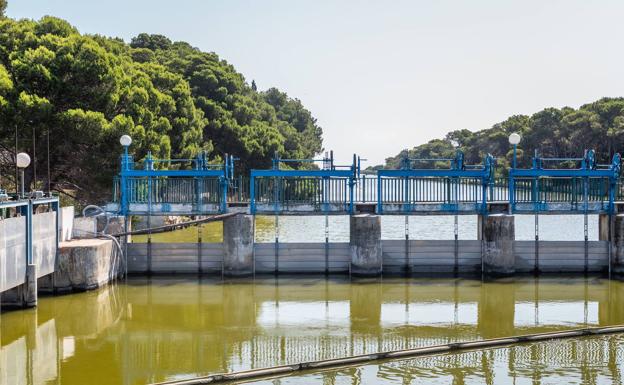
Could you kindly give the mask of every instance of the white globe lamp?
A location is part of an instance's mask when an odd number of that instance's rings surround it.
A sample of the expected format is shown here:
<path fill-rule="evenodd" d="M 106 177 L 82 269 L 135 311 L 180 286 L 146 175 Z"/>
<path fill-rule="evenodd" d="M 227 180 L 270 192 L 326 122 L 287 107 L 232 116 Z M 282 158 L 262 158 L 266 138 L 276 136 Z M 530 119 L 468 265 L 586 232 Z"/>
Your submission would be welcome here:
<path fill-rule="evenodd" d="M 24 181 L 24 169 L 28 167 L 30 165 L 31 161 L 31 160 L 30 156 L 26 153 L 21 152 L 23 153 L 18 153 L 16 156 L 16 166 L 20 169 L 21 183 L 21 198 L 25 198 Z"/>
<path fill-rule="evenodd" d="M 16 164 L 18 168 L 22 169 L 27 168 L 30 164 L 31 160 L 30 156 L 26 153 L 21 152 L 23 153 L 18 153 L 16 156 Z"/>
<path fill-rule="evenodd" d="M 519 144 L 521 140 L 521 136 L 517 133 L 513 133 L 511 134 L 510 134 L 508 139 L 510 144 L 515 146 Z"/>
<path fill-rule="evenodd" d="M 132 138 L 128 135 L 124 135 L 120 137 L 120 144 L 125 147 L 127 147 L 131 145 L 132 143 Z"/>

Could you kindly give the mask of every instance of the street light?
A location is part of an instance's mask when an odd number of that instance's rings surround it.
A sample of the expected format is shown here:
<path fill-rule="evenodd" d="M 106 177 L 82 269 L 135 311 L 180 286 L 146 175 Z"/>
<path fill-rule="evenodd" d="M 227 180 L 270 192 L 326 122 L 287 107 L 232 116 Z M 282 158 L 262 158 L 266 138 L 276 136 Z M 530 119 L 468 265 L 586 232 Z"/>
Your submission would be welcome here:
<path fill-rule="evenodd" d="M 128 135 L 124 135 L 120 137 L 120 144 L 125 147 L 129 147 L 132 143 L 132 138 Z"/>
<path fill-rule="evenodd" d="M 520 134 L 514 132 L 510 134 L 508 139 L 510 144 L 513 145 L 513 166 L 509 173 L 509 198 L 510 202 L 509 209 L 509 213 L 512 214 L 515 208 L 515 192 L 514 179 L 513 174 L 517 166 L 517 146 L 520 142 L 521 138 Z"/>
<path fill-rule="evenodd" d="M 513 145 L 514 152 L 513 153 L 513 168 L 516 168 L 517 164 L 517 146 L 520 142 L 521 140 L 521 136 L 517 133 L 513 133 L 511 134 L 510 134 L 508 139 L 510 144 Z"/>
<path fill-rule="evenodd" d="M 23 153 L 18 153 L 16 156 L 16 164 L 19 169 L 20 169 L 21 175 L 21 198 L 25 198 L 24 185 L 24 169 L 28 167 L 30 164 L 31 160 L 30 156 L 26 153 L 21 152 Z"/>
<path fill-rule="evenodd" d="M 128 135 L 122 135 L 119 140 L 124 149 L 124 153 L 122 156 L 122 165 L 120 176 L 120 190 L 121 195 L 120 208 L 121 213 L 125 216 L 127 216 L 128 209 L 127 194 L 126 188 L 127 188 L 126 176 L 126 172 L 130 170 L 130 166 L 131 162 L 129 152 L 128 150 L 130 145 L 132 144 L 132 138 Z M 127 225 L 127 217 L 125 222 Z"/>
<path fill-rule="evenodd" d="M 127 170 L 129 166 L 129 155 L 128 151 L 129 147 L 132 143 L 132 138 L 128 135 L 125 135 L 121 136 L 119 141 L 121 145 L 122 145 L 124 149 L 124 153 L 122 157 L 122 168 L 123 170 Z"/>

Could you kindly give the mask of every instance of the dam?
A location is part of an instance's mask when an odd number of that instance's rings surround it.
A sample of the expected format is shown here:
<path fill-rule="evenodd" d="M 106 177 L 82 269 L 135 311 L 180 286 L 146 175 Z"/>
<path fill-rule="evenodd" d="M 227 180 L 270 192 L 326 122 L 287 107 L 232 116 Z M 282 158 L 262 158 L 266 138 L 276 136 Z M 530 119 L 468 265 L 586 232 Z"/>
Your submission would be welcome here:
<path fill-rule="evenodd" d="M 357 156 L 349 166 L 335 165 L 332 154 L 320 159 L 320 168 L 300 171 L 282 167 L 294 160 L 275 158 L 272 169 L 252 171 L 248 177 L 234 176 L 234 156 L 224 156 L 224 164 L 209 165 L 204 156 L 185 161 L 191 168 L 169 169 L 154 166 L 163 162 L 148 156 L 139 169 L 130 155 L 126 145 L 118 178 L 114 179 L 113 198 L 105 205 L 87 207 L 77 216 L 73 207 L 61 207 L 57 196 L 31 197 L 18 194 L 5 203 L 2 309 L 36 308 L 2 313 L 0 361 L 4 369 L 0 383 L 33 384 L 50 382 L 139 384 L 164 382 L 218 373 L 439 344 L 623 323 L 620 308 L 624 206 L 618 155 L 607 165 L 596 164 L 592 151 L 575 160 L 579 168 L 545 168 L 539 165 L 552 160 L 537 158 L 533 169 L 511 169 L 507 178 L 495 174 L 495 158 L 487 156 L 481 165 L 465 165 L 460 151 L 453 159 L 406 159 L 401 170 L 379 170 L 376 175 L 362 174 Z M 534 358 L 533 379 L 619 378 L 622 368 L 613 361 L 621 342 L 618 335 L 591 340 L 577 339 L 558 345 L 547 344 L 456 354 L 453 369 L 440 374 L 461 383 L 476 373 L 485 378 L 525 378 L 527 373 L 492 368 L 502 356 L 519 366 L 530 353 Z M 327 381 L 364 376 L 384 383 L 404 382 L 419 376 L 440 357 L 419 359 L 411 370 L 394 363 L 371 364 L 342 371 L 328 371 L 321 375 Z M 543 366 L 549 358 L 571 363 L 570 351 L 589 349 L 586 344 L 597 344 L 605 355 L 574 355 L 582 369 L 564 376 Z M 285 383 L 306 383 L 308 374 L 284 379 Z M 437 165 L 433 168 L 414 167 L 419 162 Z M 92 367 L 89 376 L 80 367 Z M 173 216 L 185 219 L 168 223 Z"/>

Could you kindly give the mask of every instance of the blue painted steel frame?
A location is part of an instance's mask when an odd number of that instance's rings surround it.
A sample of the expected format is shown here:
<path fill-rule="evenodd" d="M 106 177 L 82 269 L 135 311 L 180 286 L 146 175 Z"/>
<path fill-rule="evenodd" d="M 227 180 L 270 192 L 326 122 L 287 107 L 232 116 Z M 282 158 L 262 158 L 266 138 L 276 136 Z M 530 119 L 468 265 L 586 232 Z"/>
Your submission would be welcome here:
<path fill-rule="evenodd" d="M 607 213 L 612 214 L 615 212 L 615 204 L 617 185 L 621 170 L 621 156 L 618 152 L 613 156 L 611 164 L 605 165 L 600 165 L 595 162 L 595 151 L 586 149 L 583 158 L 542 158 L 534 156 L 531 169 L 519 169 L 513 166 L 509 171 L 509 202 L 511 211 L 516 213 L 515 185 L 516 179 L 525 178 L 533 178 L 537 181 L 541 178 L 547 177 L 556 178 L 583 178 L 583 209 L 578 212 L 588 212 L 588 187 L 590 178 L 608 178 L 609 182 L 608 206 Z M 569 162 L 571 161 L 580 162 L 580 168 L 572 169 L 565 169 L 543 168 L 544 162 Z M 540 202 L 536 200 L 533 203 L 533 211 L 557 211 L 550 208 L 547 202 Z M 539 193 L 539 184 L 535 183 L 534 197 Z"/>
<path fill-rule="evenodd" d="M 487 188 L 492 181 L 495 163 L 495 158 L 489 154 L 486 156 L 482 165 L 474 166 L 468 166 L 464 164 L 464 153 L 457 149 L 455 158 L 434 158 L 428 159 L 418 158 L 414 159 L 406 157 L 402 161 L 402 169 L 383 169 L 377 171 L 377 214 L 383 214 L 383 187 L 382 178 L 386 177 L 405 178 L 406 182 L 409 178 L 423 178 L 430 177 L 451 178 L 457 183 L 463 178 L 481 179 L 482 187 L 482 198 L 478 208 L 475 212 L 483 214 L 487 214 Z M 446 161 L 450 162 L 450 169 L 420 169 L 412 168 L 412 163 L 423 162 L 438 162 L 441 161 Z M 446 212 L 455 213 L 459 212 L 459 206 L 457 200 L 455 204 L 443 204 L 438 207 L 431 207 L 430 211 Z M 401 213 L 407 214 L 412 212 L 412 207 L 409 202 L 409 184 L 405 182 L 404 200 L 402 207 Z"/>
<path fill-rule="evenodd" d="M 227 193 L 229 182 L 234 176 L 234 161 L 238 160 L 231 155 L 225 154 L 225 163 L 221 164 L 209 164 L 205 153 L 200 154 L 194 159 L 182 159 L 160 160 L 153 159 L 150 152 L 146 157 L 143 169 L 134 169 L 134 162 L 132 157 L 128 151 L 128 146 L 124 146 L 124 153 L 121 158 L 121 170 L 119 174 L 120 186 L 120 204 L 119 214 L 126 216 L 134 214 L 130 209 L 129 203 L 128 184 L 128 178 L 134 178 L 136 177 L 148 179 L 148 190 L 151 190 L 151 182 L 153 178 L 168 177 L 182 177 L 202 179 L 205 178 L 218 178 L 221 188 L 221 194 L 219 206 L 219 213 L 225 213 L 227 210 Z M 159 162 L 164 162 L 177 163 L 175 162 L 194 162 L 194 169 L 190 170 L 162 170 L 154 169 L 154 163 Z M 190 203 L 200 203 L 202 193 L 201 188 L 201 184 L 197 182 L 195 191 L 198 202 L 187 202 Z M 151 194 L 148 194 L 148 213 L 151 213 Z M 198 212 L 194 214 L 207 214 L 203 212 Z"/>
<path fill-rule="evenodd" d="M 346 169 L 337 169 L 338 166 L 334 165 L 333 152 L 331 152 L 331 156 L 320 159 L 281 159 L 277 153 L 275 155 L 272 161 L 273 168 L 265 170 L 252 169 L 250 175 L 250 214 L 256 214 L 255 178 L 259 177 L 278 178 L 286 178 L 307 177 L 318 178 L 322 180 L 329 180 L 329 178 L 341 178 L 348 179 L 349 201 L 349 206 L 347 213 L 352 214 L 354 211 L 354 187 L 356 182 L 356 178 L 359 177 L 360 169 L 361 159 L 354 154 L 352 165 L 342 167 L 349 167 Z M 309 163 L 318 162 L 322 162 L 324 168 L 320 170 L 280 170 L 280 163 L 305 162 Z M 278 213 L 282 210 L 275 198 L 273 213 Z M 329 213 L 328 204 L 324 202 L 322 212 Z M 326 191 L 323 188 L 323 202 L 327 201 Z"/>

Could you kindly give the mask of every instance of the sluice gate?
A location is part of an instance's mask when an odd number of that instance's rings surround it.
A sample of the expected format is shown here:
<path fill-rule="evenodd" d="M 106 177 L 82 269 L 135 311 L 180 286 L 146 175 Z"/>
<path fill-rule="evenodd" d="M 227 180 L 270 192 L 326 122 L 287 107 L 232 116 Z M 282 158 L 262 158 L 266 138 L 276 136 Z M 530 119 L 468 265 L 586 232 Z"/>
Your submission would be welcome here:
<path fill-rule="evenodd" d="M 282 159 L 276 152 L 270 169 L 251 169 L 248 177 L 234 174 L 234 157 L 225 153 L 223 163 L 211 163 L 203 152 L 193 159 L 153 159 L 149 153 L 144 158 L 142 168 L 136 168 L 128 146 L 124 145 L 119 174 L 114 183 L 113 200 L 105 207 L 108 212 L 123 215 L 209 215 L 231 211 L 275 215 L 321 215 L 338 214 L 351 215 L 361 211 L 379 214 L 420 215 L 439 215 L 517 213 L 562 214 L 615 214 L 617 203 L 624 200 L 624 191 L 620 177 L 621 157 L 615 153 L 611 164 L 598 164 L 593 150 L 586 150 L 581 158 L 545 158 L 535 155 L 530 169 L 517 168 L 516 159 L 507 171 L 496 167 L 496 158 L 488 153 L 481 164 L 466 164 L 463 153 L 459 149 L 453 158 L 402 158 L 400 169 L 380 169 L 368 174 L 361 172 L 361 159 L 354 154 L 351 164 L 336 165 L 332 151 L 319 159 Z"/>
<path fill-rule="evenodd" d="M 32 199 L 28 199 L 17 196 L 12 200 L 0 202 L 0 290 L 3 304 L 17 306 L 34 306 L 37 301 L 37 280 L 54 272 L 60 236 L 60 214 L 59 201 L 57 197 L 39 197 Z"/>
<path fill-rule="evenodd" d="M 459 274 L 466 275 L 480 275 L 482 271 L 482 246 L 480 240 L 458 240 L 456 257 L 456 243 L 452 240 L 411 240 L 407 243 L 402 240 L 382 240 L 382 274 L 401 275 L 406 272 L 430 276 Z M 281 242 L 254 243 L 249 270 L 254 274 L 349 274 L 351 267 L 351 252 L 349 242 L 331 242 L 327 245 L 329 252 L 325 259 L 326 244 L 322 242 L 310 243 Z M 148 243 L 129 243 L 128 248 L 128 273 L 138 275 L 151 274 L 186 274 L 227 275 L 223 268 L 226 256 L 222 243 L 153 243 L 148 247 Z M 535 271 L 536 263 L 540 273 L 578 274 L 589 273 L 607 273 L 609 268 L 609 246 L 607 241 L 589 241 L 587 261 L 585 257 L 585 241 L 539 241 L 540 257 L 537 262 L 534 254 L 535 246 L 533 241 L 514 241 L 515 256 L 514 267 L 516 274 L 529 274 Z"/>
<path fill-rule="evenodd" d="M 387 272 L 418 273 L 433 272 L 480 272 L 486 275 L 505 275 L 520 272 L 577 272 L 620 271 L 624 265 L 624 237 L 618 236 L 624 229 L 624 216 L 617 215 L 624 207 L 621 202 L 620 157 L 617 153 L 610 164 L 597 164 L 593 150 L 586 151 L 582 158 L 543 158 L 535 155 L 530 169 L 517 168 L 515 144 L 513 163 L 504 178 L 504 170 L 497 170 L 496 159 L 487 153 L 481 164 L 471 165 L 465 162 L 463 153 L 458 149 L 453 158 L 411 158 L 406 154 L 399 169 L 381 169 L 373 176 L 361 175 L 361 159 L 354 154 L 350 165 L 336 165 L 332 151 L 320 159 L 282 159 L 276 152 L 270 169 L 250 171 L 249 180 L 234 176 L 234 158 L 225 154 L 224 163 L 210 164 L 203 153 L 195 159 L 171 160 L 155 160 L 147 153 L 142 170 L 137 170 L 125 144 L 114 201 L 106 209 L 125 216 L 145 215 L 149 226 L 152 216 L 188 215 L 198 216 L 238 211 L 241 215 L 225 219 L 222 247 L 203 243 L 165 246 L 152 243 L 149 234 L 146 246 L 132 245 L 127 249 L 140 272 L 143 265 L 147 273 L 162 271 L 213 271 L 228 275 L 247 275 L 266 272 L 330 272 L 347 271 L 352 274 L 377 275 Z M 325 242 L 317 244 L 292 244 L 279 242 L 279 218 L 283 215 L 325 215 Z M 565 243 L 542 241 L 539 237 L 539 215 L 568 214 L 584 215 L 584 239 Z M 409 236 L 409 215 L 454 215 L 454 239 L 433 241 L 412 240 Z M 381 221 L 379 215 L 405 215 L 405 240 L 391 243 L 381 239 Z M 343 244 L 329 242 L 329 215 L 350 215 L 350 241 Z M 272 215 L 275 219 L 275 243 L 256 244 L 254 237 L 255 215 Z M 516 241 L 514 215 L 518 213 L 535 215 L 535 241 Z M 460 241 L 458 215 L 476 215 L 478 219 L 477 241 Z M 588 214 L 599 214 L 599 241 L 588 240 Z"/>

